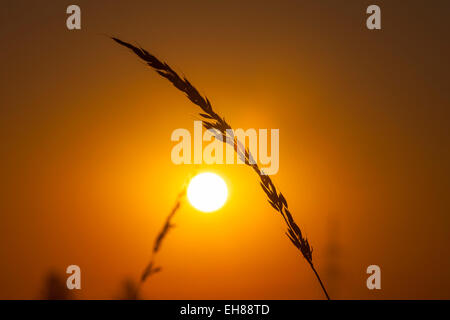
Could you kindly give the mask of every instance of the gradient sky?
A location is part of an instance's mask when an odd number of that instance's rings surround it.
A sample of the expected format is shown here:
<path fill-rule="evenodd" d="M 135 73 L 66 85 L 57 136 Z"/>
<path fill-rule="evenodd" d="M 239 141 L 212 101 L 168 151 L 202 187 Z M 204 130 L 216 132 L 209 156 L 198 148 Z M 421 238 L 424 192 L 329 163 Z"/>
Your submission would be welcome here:
<path fill-rule="evenodd" d="M 212 102 L 214 109 L 236 128 L 280 128 L 280 171 L 272 177 L 289 202 L 289 208 L 314 248 L 313 259 L 333 299 L 450 298 L 449 251 L 450 206 L 449 63 L 449 1 L 220 1 L 16 1 L 3 3 L 0 12 L 1 61 L 0 86 L 1 191 L 0 196 L 0 298 L 40 298 L 46 274 L 53 269 L 63 274 L 67 265 L 78 264 L 82 271 L 82 289 L 75 297 L 101 299 L 118 297 L 125 278 L 137 279 L 149 259 L 152 243 L 182 186 L 193 170 L 211 170 L 224 177 L 230 189 L 229 202 L 220 210 L 211 214 L 199 213 L 186 202 L 174 218 L 176 225 L 164 243 L 158 261 L 164 270 L 144 285 L 142 297 L 153 299 L 320 299 L 324 297 L 309 267 L 285 236 L 283 221 L 269 205 L 253 171 L 241 165 L 174 165 L 170 159 L 172 130 L 179 128 L 192 129 L 198 108 L 125 49 L 108 39 L 109 34 L 142 46 L 188 78 Z M 368 31 L 365 26 L 367 5 L 377 3 L 382 9 L 382 31 Z M 373 263 L 382 267 L 382 291 L 369 291 L 366 287 L 366 268 Z M 82 30 L 66 30 L 66 7 L 76 2 L 82 9 Z"/>

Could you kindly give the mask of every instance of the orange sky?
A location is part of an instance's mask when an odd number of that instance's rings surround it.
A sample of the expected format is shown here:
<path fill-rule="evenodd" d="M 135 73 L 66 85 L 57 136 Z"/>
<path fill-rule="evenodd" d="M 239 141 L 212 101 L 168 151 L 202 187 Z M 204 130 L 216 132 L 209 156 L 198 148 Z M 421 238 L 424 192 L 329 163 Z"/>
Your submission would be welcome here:
<path fill-rule="evenodd" d="M 446 1 L 381 2 L 382 31 L 368 31 L 365 26 L 365 9 L 372 1 L 319 1 L 285 1 L 263 4 L 259 1 L 76 1 L 82 11 L 82 31 L 68 31 L 65 26 L 67 0 L 60 3 L 17 1 L 2 5 L 0 33 L 2 39 L 0 91 L 1 186 L 0 199 L 0 298 L 40 298 L 45 274 L 53 269 L 63 273 L 69 264 L 78 264 L 82 271 L 82 289 L 76 297 L 102 299 L 120 296 L 120 285 L 127 276 L 137 280 L 149 257 L 153 242 L 186 178 L 195 170 L 211 170 L 224 177 L 229 187 L 229 200 L 221 210 L 211 214 L 198 213 L 186 202 L 174 218 L 175 226 L 164 243 L 157 261 L 164 269 L 145 284 L 142 295 L 151 299 L 320 299 L 324 297 L 308 265 L 284 235 L 284 222 L 267 202 L 254 173 L 248 167 L 232 165 L 174 165 L 170 159 L 172 130 L 179 128 L 191 129 L 199 109 L 165 80 L 144 65 L 135 56 L 106 37 L 110 34 L 144 47 L 185 76 L 212 101 L 213 107 L 235 128 L 280 128 L 280 171 L 272 177 L 289 202 L 289 208 L 314 248 L 313 259 L 333 299 L 450 298 L 449 217 L 449 116 L 448 59 L 449 53 L 447 16 L 450 8 Z M 382 291 L 367 290 L 365 269 L 373 263 L 382 267 Z"/>

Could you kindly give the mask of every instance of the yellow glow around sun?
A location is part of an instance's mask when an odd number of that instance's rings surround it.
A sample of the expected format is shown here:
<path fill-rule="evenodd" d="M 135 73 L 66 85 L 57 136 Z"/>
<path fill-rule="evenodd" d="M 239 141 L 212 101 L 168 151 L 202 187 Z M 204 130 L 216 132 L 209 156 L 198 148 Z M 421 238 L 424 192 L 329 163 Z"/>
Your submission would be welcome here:
<path fill-rule="evenodd" d="M 215 211 L 222 207 L 226 201 L 228 194 L 228 190 L 225 181 L 218 175 L 213 173 L 205 172 L 206 173 L 201 173 L 192 178 L 187 189 L 187 197 L 192 206 L 201 211 L 206 212 L 210 212 Z"/>

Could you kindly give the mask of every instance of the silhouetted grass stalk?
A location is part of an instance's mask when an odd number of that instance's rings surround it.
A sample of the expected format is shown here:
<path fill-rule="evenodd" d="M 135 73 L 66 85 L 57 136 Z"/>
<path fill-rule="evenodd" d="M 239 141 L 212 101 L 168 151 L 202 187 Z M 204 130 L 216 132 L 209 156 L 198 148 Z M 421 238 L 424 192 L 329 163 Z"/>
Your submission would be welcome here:
<path fill-rule="evenodd" d="M 113 37 L 112 39 L 121 45 L 130 49 L 151 67 L 160 75 L 170 81 L 176 88 L 185 93 L 188 99 L 199 107 L 204 111 L 200 115 L 203 119 L 203 125 L 207 130 L 211 130 L 219 140 L 232 145 L 240 158 L 249 166 L 254 170 L 259 177 L 261 186 L 268 198 L 270 205 L 281 214 L 287 226 L 287 230 L 286 235 L 307 261 L 319 282 L 324 293 L 329 300 L 330 298 L 312 262 L 312 250 L 306 237 L 303 237 L 301 230 L 295 222 L 288 208 L 287 202 L 284 196 L 277 189 L 269 176 L 265 175 L 258 165 L 253 159 L 248 149 L 244 147 L 240 141 L 234 136 L 232 128 L 223 118 L 213 111 L 211 104 L 207 97 L 203 97 L 198 91 L 185 77 L 181 78 L 178 74 L 165 63 L 159 60 L 144 49 L 130 44 Z"/>
<path fill-rule="evenodd" d="M 137 288 L 136 297 L 141 287 L 145 280 L 149 277 L 154 274 L 160 272 L 162 268 L 155 266 L 155 259 L 158 252 L 161 247 L 162 241 L 167 235 L 170 229 L 174 227 L 174 224 L 172 224 L 172 219 L 180 207 L 182 200 L 186 193 L 186 187 L 184 187 L 182 191 L 178 195 L 174 206 L 171 211 L 167 217 L 165 222 L 163 226 L 155 240 L 151 255 L 150 261 L 144 270 L 141 276 L 139 284 Z"/>

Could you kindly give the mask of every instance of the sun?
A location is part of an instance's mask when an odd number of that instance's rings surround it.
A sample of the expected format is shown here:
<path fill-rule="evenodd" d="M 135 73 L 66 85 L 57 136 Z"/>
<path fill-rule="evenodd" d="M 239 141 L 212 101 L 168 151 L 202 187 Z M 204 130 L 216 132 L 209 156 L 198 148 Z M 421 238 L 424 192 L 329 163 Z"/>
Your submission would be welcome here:
<path fill-rule="evenodd" d="M 204 212 L 212 212 L 221 208 L 226 202 L 228 195 L 228 191 L 226 183 L 221 177 L 216 174 L 208 172 L 204 172 L 197 175 L 190 180 L 187 190 L 187 197 L 192 206 L 198 210 Z"/>

